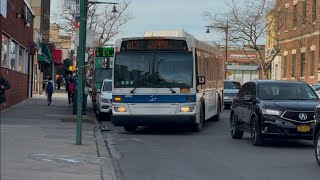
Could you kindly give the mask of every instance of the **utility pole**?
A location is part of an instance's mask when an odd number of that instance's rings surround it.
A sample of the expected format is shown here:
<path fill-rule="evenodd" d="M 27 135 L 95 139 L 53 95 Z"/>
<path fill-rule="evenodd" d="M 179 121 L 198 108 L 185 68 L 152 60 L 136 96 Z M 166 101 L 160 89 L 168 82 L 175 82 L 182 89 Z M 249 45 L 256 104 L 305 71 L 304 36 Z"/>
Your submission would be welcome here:
<path fill-rule="evenodd" d="M 228 31 L 229 27 L 228 22 L 228 18 L 227 20 L 226 27 L 224 29 L 226 38 L 225 41 L 225 62 L 224 66 L 225 70 L 225 79 L 227 79 L 228 76 L 228 78 L 229 80 L 229 76 L 228 75 L 227 77 L 227 72 L 228 56 Z"/>
<path fill-rule="evenodd" d="M 86 20 L 85 13 L 86 15 L 85 9 L 86 11 L 86 0 L 80 0 L 80 20 L 79 39 L 79 43 L 77 55 L 78 78 L 77 87 L 77 125 L 76 142 L 77 146 L 82 144 L 82 123 L 83 103 L 83 72 L 84 68 L 85 48 L 85 36 Z"/>
<path fill-rule="evenodd" d="M 82 121 L 83 105 L 84 83 L 85 75 L 84 68 L 86 44 L 86 28 L 87 18 L 88 4 L 113 4 L 113 8 L 111 12 L 115 13 L 117 12 L 116 7 L 115 5 L 119 3 L 107 2 L 99 2 L 84 0 L 76 0 L 76 3 L 79 3 L 80 11 L 80 16 L 79 23 L 80 21 L 79 36 L 79 45 L 77 49 L 77 66 L 78 70 L 77 95 L 77 119 L 76 140 L 76 144 L 81 146 L 82 142 Z"/>

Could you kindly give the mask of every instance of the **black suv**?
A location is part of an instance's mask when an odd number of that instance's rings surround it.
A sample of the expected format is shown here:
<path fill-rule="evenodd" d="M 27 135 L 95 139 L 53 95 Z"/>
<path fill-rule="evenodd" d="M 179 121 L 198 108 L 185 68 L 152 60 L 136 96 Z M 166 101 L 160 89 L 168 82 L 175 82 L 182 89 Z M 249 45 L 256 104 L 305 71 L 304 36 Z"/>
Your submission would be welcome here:
<path fill-rule="evenodd" d="M 244 84 L 237 95 L 234 99 L 232 104 L 230 120 L 231 126 L 231 136 L 235 139 L 241 139 L 243 135 L 243 132 L 249 132 L 251 135 L 251 140 L 253 145 L 263 145 L 265 138 L 276 138 L 281 137 L 301 139 L 312 139 L 313 124 L 314 122 L 314 111 L 319 102 L 318 97 L 309 85 L 303 82 L 278 81 L 268 80 L 259 80 L 255 81 L 251 81 Z"/>
<path fill-rule="evenodd" d="M 317 107 L 315 113 L 315 121 L 314 130 L 314 134 L 313 138 L 314 136 L 315 149 L 315 153 L 316 159 L 320 167 L 320 105 L 318 106 Z"/>

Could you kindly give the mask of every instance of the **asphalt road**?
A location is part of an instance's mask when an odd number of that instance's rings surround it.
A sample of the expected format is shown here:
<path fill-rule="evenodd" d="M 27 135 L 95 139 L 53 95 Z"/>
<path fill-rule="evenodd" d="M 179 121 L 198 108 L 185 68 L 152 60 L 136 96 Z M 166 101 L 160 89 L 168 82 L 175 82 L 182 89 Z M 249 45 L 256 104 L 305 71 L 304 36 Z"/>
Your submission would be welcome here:
<path fill-rule="evenodd" d="M 175 128 L 171 127 L 151 128 L 140 128 L 137 132 L 131 133 L 126 133 L 122 127 L 114 127 L 108 121 L 108 127 L 114 131 L 104 132 L 103 134 L 113 157 L 118 174 L 121 180 L 320 180 L 320 169 L 317 165 L 314 156 L 314 148 L 311 141 L 297 140 L 293 140 L 271 141 L 263 147 L 256 147 L 251 144 L 247 133 L 242 140 L 235 140 L 231 138 L 229 131 L 229 110 L 224 110 L 220 122 L 207 122 L 203 131 L 199 133 L 192 132 L 187 128 Z"/>

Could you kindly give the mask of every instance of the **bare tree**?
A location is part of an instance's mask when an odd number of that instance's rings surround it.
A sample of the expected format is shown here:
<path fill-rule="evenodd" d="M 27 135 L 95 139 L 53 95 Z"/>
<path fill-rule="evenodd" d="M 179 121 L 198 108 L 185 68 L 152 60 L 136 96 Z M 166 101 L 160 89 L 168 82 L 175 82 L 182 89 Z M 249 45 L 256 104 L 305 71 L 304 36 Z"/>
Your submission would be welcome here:
<path fill-rule="evenodd" d="M 113 4 L 96 4 L 88 3 L 87 16 L 87 29 L 92 29 L 94 32 L 94 45 L 97 47 L 102 47 L 106 45 L 109 41 L 121 32 L 121 27 L 133 18 L 132 17 L 128 9 L 131 2 L 127 0 L 122 0 L 116 5 L 117 13 L 112 12 L 113 8 Z M 59 0 L 57 12 L 54 15 L 54 21 L 57 21 L 63 31 L 68 34 L 74 34 L 75 30 L 76 16 L 76 6 L 68 4 L 63 0 Z"/>
<path fill-rule="evenodd" d="M 259 65 L 259 70 L 264 71 L 264 76 L 268 76 L 268 68 L 276 56 L 275 55 L 280 51 L 279 44 L 279 38 L 277 33 L 274 33 L 280 26 L 278 22 L 276 22 L 277 17 L 280 15 L 278 10 L 274 8 L 275 6 L 275 2 L 271 0 L 231 0 L 227 4 L 228 8 L 227 12 L 222 14 L 218 13 L 204 12 L 204 16 L 206 20 L 210 21 L 211 25 L 209 26 L 216 30 L 216 31 L 225 32 L 223 27 L 226 27 L 226 23 L 228 19 L 228 41 L 234 44 L 249 48 L 253 50 L 257 53 L 257 59 L 253 60 Z M 263 43 L 268 27 L 270 30 L 270 34 L 272 38 L 276 41 L 275 48 L 273 48 L 277 51 L 274 56 L 266 60 L 264 57 L 264 50 L 259 43 Z"/>

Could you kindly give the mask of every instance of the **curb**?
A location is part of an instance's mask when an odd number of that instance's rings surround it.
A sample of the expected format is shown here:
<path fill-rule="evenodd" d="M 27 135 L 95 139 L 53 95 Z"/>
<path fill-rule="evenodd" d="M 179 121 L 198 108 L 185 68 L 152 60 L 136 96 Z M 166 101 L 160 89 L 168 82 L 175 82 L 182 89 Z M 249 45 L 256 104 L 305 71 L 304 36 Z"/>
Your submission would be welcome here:
<path fill-rule="evenodd" d="M 94 135 L 95 133 L 96 145 L 98 158 L 100 159 L 101 164 L 100 171 L 101 179 L 104 180 L 118 180 L 113 164 L 112 159 L 109 152 L 106 144 L 104 139 L 103 139 L 99 123 L 96 119 L 97 118 L 94 118 L 95 124 Z"/>

